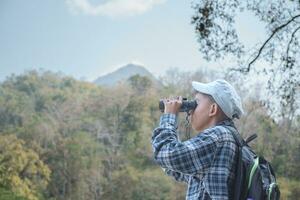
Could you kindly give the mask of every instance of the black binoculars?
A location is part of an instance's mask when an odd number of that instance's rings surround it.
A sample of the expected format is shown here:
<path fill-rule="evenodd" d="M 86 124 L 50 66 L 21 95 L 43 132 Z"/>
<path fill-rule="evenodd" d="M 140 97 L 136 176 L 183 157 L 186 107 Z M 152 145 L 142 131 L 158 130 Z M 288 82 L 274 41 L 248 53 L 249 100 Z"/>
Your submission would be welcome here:
<path fill-rule="evenodd" d="M 180 108 L 179 112 L 188 112 L 195 109 L 197 107 L 197 103 L 196 100 L 187 100 L 187 98 L 183 98 L 182 100 L 182 104 Z M 161 99 L 159 103 L 159 108 L 161 112 L 164 112 L 164 103 Z"/>

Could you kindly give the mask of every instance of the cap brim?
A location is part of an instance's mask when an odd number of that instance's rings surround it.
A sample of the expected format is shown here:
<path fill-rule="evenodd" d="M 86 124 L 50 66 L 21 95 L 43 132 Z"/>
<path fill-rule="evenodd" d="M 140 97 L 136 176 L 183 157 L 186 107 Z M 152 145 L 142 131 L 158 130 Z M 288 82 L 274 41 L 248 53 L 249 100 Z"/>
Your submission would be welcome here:
<path fill-rule="evenodd" d="M 192 85 L 193 89 L 201 93 L 207 94 L 209 95 L 213 95 L 211 94 L 212 92 L 209 86 L 208 85 L 208 84 L 198 82 L 194 81 L 193 80 Z"/>

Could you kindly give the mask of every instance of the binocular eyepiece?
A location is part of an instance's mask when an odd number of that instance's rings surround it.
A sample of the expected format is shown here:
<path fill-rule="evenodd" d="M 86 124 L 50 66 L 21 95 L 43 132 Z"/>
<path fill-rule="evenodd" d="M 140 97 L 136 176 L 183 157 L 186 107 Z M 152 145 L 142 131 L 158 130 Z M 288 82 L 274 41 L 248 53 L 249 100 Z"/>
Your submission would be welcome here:
<path fill-rule="evenodd" d="M 180 108 L 179 112 L 188 112 L 195 109 L 197 107 L 197 103 L 196 100 L 187 100 L 187 98 L 183 98 L 182 100 L 182 104 Z M 161 112 L 164 112 L 164 103 L 161 99 L 159 103 L 159 108 Z"/>

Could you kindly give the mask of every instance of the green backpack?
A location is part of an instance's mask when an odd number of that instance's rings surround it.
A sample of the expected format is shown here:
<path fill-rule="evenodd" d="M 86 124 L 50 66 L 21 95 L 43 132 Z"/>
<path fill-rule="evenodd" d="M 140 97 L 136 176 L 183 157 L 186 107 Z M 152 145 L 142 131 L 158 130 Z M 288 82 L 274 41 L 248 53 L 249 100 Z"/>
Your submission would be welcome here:
<path fill-rule="evenodd" d="M 247 144 L 258 136 L 255 134 L 252 135 L 245 140 L 239 134 L 235 134 L 233 130 L 232 134 L 238 146 L 238 158 L 236 170 L 236 175 L 234 195 L 234 200 L 276 200 L 280 199 L 280 191 L 276 179 L 275 174 L 272 168 L 270 163 L 262 157 L 257 155 Z"/>

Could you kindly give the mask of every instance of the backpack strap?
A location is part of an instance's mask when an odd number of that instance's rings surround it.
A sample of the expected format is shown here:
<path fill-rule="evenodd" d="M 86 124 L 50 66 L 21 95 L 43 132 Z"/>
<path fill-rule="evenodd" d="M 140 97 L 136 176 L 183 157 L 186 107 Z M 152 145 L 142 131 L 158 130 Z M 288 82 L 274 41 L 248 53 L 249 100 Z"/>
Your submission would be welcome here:
<path fill-rule="evenodd" d="M 247 144 L 246 143 L 245 141 L 241 136 L 236 128 L 231 126 L 226 126 L 230 131 L 230 132 L 234 138 L 239 147 L 241 147 Z"/>
<path fill-rule="evenodd" d="M 249 144 L 247 143 L 251 143 L 250 142 L 258 137 L 256 133 L 253 134 L 246 138 L 246 140 L 243 139 L 242 136 L 241 136 L 236 128 L 229 126 L 225 126 L 229 129 L 230 129 L 233 136 L 238 145 L 239 146 L 241 147 Z"/>
<path fill-rule="evenodd" d="M 245 141 L 247 144 L 256 138 L 257 138 L 257 134 L 255 133 L 246 138 L 246 141 Z"/>
<path fill-rule="evenodd" d="M 233 194 L 233 200 L 243 200 L 245 199 L 245 195 L 243 192 L 245 185 L 239 181 L 246 179 L 245 178 L 245 176 L 242 170 L 243 166 L 242 151 L 242 147 L 248 144 L 245 141 L 238 132 L 236 128 L 235 127 L 227 126 L 226 126 L 230 131 L 231 134 L 234 138 L 236 142 L 237 146 L 237 159 L 235 175 L 234 190 L 232 196 Z"/>

